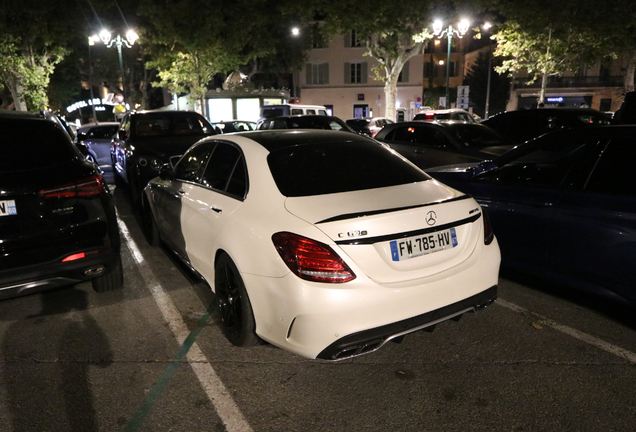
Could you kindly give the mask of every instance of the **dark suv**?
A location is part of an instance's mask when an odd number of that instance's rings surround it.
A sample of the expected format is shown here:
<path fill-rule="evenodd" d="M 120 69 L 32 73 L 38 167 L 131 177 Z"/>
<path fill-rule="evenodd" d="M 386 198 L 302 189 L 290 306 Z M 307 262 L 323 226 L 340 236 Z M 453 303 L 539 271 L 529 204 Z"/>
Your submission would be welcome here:
<path fill-rule="evenodd" d="M 541 108 L 539 109 L 509 111 L 501 113 L 481 122 L 516 143 L 521 143 L 547 133 L 560 129 L 569 129 L 603 125 L 608 125 L 612 122 L 609 116 L 597 110 L 586 108 Z"/>
<path fill-rule="evenodd" d="M 2 141 L 0 148 L 0 282 L 0 297 L 4 298 L 54 287 L 91 280 L 94 289 L 99 292 L 112 290 L 121 287 L 123 282 L 119 232 L 111 195 L 96 166 L 83 157 L 61 125 L 45 114 L 5 112 L 0 114 L 0 134 Z"/>
<path fill-rule="evenodd" d="M 127 187 L 133 204 L 138 204 L 141 192 L 150 180 L 158 175 L 163 165 L 168 162 L 171 156 L 182 155 L 189 147 L 202 138 L 217 134 L 217 130 L 202 116 L 196 112 L 186 111 L 168 111 L 146 112 L 129 112 L 122 120 L 121 125 L 111 147 L 111 157 L 115 181 Z"/>

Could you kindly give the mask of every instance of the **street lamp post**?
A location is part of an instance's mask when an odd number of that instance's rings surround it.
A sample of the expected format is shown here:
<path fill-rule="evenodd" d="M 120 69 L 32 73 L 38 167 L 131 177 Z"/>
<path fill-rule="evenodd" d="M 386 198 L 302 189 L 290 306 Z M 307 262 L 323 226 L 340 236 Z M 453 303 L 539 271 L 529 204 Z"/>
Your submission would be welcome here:
<path fill-rule="evenodd" d="M 492 64 L 492 40 L 489 36 L 489 41 L 488 64 L 488 69 L 487 84 L 486 95 L 485 108 L 484 119 L 488 119 L 489 115 L 489 103 L 491 86 Z M 485 23 L 483 27 L 484 30 L 488 31 L 492 26 L 490 23 Z"/>
<path fill-rule="evenodd" d="M 122 84 L 122 92 L 124 100 L 124 106 L 126 106 L 126 99 L 125 80 L 122 55 L 122 46 L 125 46 L 131 49 L 138 37 L 138 35 L 132 30 L 128 30 L 125 40 L 119 34 L 113 39 L 111 39 L 111 35 L 109 31 L 105 30 L 102 30 L 99 36 L 104 44 L 110 49 L 114 44 L 117 47 L 118 53 Z"/>
<path fill-rule="evenodd" d="M 446 71 L 446 90 L 445 94 L 446 98 L 445 107 L 449 109 L 449 89 L 450 67 L 450 57 L 452 38 L 455 36 L 462 38 L 464 34 L 468 31 L 469 23 L 467 20 L 460 20 L 456 29 L 450 24 L 447 29 L 443 29 L 443 24 L 441 20 L 436 20 L 433 24 L 434 35 L 440 39 L 446 37 L 448 41 Z"/>
<path fill-rule="evenodd" d="M 89 54 L 88 58 L 89 80 L 89 86 L 92 112 L 93 116 L 93 120 L 96 124 L 98 122 L 94 105 L 94 98 L 92 82 L 92 69 L 91 50 L 91 46 L 94 46 L 95 42 L 99 41 L 100 39 L 98 35 L 92 35 L 88 37 L 88 54 Z"/>

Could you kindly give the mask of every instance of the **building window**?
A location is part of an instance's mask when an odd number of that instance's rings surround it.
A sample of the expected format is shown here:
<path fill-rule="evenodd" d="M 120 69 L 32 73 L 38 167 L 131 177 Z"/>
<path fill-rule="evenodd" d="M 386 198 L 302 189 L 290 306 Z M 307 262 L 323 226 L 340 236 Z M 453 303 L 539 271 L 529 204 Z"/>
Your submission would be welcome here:
<path fill-rule="evenodd" d="M 360 36 L 355 30 L 352 30 L 346 34 L 345 37 L 345 47 L 360 47 L 364 46 L 363 40 Z"/>
<path fill-rule="evenodd" d="M 604 98 L 600 100 L 600 102 L 599 111 L 603 112 L 607 112 L 611 111 L 611 107 L 612 99 L 610 98 Z"/>
<path fill-rule="evenodd" d="M 321 29 L 317 27 L 312 28 L 312 49 L 328 48 L 329 44 L 329 40 Z"/>
<path fill-rule="evenodd" d="M 345 63 L 344 79 L 345 83 L 350 84 L 362 84 L 367 82 L 367 62 L 362 62 L 358 63 Z"/>
<path fill-rule="evenodd" d="M 403 83 L 408 83 L 409 81 L 409 61 L 407 61 L 404 65 L 398 77 L 398 82 Z"/>
<path fill-rule="evenodd" d="M 321 64 L 306 64 L 306 81 L 307 85 L 314 85 L 329 84 L 329 63 L 323 63 Z"/>

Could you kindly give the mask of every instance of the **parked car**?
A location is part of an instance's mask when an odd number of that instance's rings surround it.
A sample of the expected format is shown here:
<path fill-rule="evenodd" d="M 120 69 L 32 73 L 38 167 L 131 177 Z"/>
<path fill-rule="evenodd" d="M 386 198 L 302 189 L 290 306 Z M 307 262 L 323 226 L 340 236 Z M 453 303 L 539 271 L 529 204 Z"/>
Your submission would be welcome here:
<path fill-rule="evenodd" d="M 256 130 L 256 122 L 239 120 L 231 120 L 233 121 L 217 122 L 211 124 L 216 127 L 223 133 L 228 133 L 248 131 Z"/>
<path fill-rule="evenodd" d="M 510 267 L 584 289 L 607 293 L 636 304 L 636 180 L 632 167 L 636 158 L 636 126 L 606 126 L 557 131 L 526 143 L 491 161 L 462 166 L 440 167 L 428 171 L 433 177 L 475 197 L 480 204 L 487 209 L 500 244 L 504 264 Z"/>
<path fill-rule="evenodd" d="M 158 244 L 161 239 L 210 284 L 218 300 L 218 308 L 228 340 L 239 346 L 255 345 L 261 339 L 305 357 L 338 360 L 374 351 L 392 339 L 490 304 L 496 297 L 500 257 L 497 243 L 479 206 L 472 198 L 432 180 L 429 176 L 381 144 L 360 135 L 333 131 L 288 130 L 251 132 L 208 138 L 191 147 L 173 168 L 169 165 L 145 188 L 144 211 L 150 244 Z"/>
<path fill-rule="evenodd" d="M 129 192 L 133 204 L 137 204 L 142 191 L 150 179 L 157 176 L 163 165 L 168 162 L 171 156 L 181 155 L 195 142 L 207 136 L 217 134 L 216 129 L 202 116 L 196 112 L 186 111 L 144 111 L 127 113 L 122 120 L 120 127 L 112 142 L 111 151 L 111 158 L 115 180 L 125 187 Z"/>
<path fill-rule="evenodd" d="M 277 105 L 265 105 L 260 108 L 260 114 L 259 121 L 276 117 L 294 115 L 321 115 L 325 116 L 329 115 L 325 106 L 317 105 L 286 104 L 279 104 Z"/>
<path fill-rule="evenodd" d="M 381 117 L 370 118 L 368 117 L 361 118 L 357 118 L 346 120 L 346 124 L 353 128 L 357 132 L 361 134 L 373 137 L 386 125 L 395 123 L 392 119 Z"/>
<path fill-rule="evenodd" d="M 413 120 L 438 121 L 460 121 L 472 123 L 475 123 L 476 121 L 472 114 L 467 111 L 463 109 L 445 109 L 441 110 L 427 110 L 415 115 Z"/>
<path fill-rule="evenodd" d="M 117 133 L 120 123 L 114 122 L 104 122 L 102 123 L 94 123 L 86 124 L 77 129 L 77 139 L 80 145 L 85 146 L 88 153 L 87 158 L 97 164 L 101 170 L 107 183 L 114 180 L 113 175 L 112 164 L 110 152 L 112 139 Z"/>
<path fill-rule="evenodd" d="M 497 114 L 481 122 L 516 143 L 521 143 L 549 132 L 561 129 L 580 128 L 598 125 L 610 125 L 611 117 L 594 109 L 586 108 L 542 108 L 538 109 L 510 111 Z"/>
<path fill-rule="evenodd" d="M 450 121 L 444 122 L 430 122 L 415 121 L 411 122 L 403 122 L 387 125 L 374 138 L 385 143 L 422 169 L 426 169 L 436 166 L 468 162 L 479 161 L 492 158 L 512 148 L 514 144 L 486 126 L 478 123 L 470 123 Z"/>
<path fill-rule="evenodd" d="M 0 297 L 4 298 L 90 280 L 95 291 L 101 292 L 120 288 L 123 282 L 119 232 L 111 195 L 96 166 L 82 156 L 62 127 L 43 113 L 38 114 L 28 113 L 0 112 L 0 135 L 3 141 L 0 147 L 0 265 Z"/>
<path fill-rule="evenodd" d="M 353 129 L 340 119 L 332 116 L 312 115 L 297 115 L 293 116 L 283 116 L 270 119 L 261 120 L 257 125 L 257 130 L 288 129 L 320 129 L 344 131 L 356 133 Z"/>

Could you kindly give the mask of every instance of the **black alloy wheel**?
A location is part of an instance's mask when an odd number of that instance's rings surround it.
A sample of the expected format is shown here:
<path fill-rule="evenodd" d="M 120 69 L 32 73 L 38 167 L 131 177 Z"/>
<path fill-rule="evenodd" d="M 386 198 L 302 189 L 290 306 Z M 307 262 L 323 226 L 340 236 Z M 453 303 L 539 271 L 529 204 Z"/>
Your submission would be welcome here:
<path fill-rule="evenodd" d="M 255 322 L 250 302 L 244 284 L 236 266 L 227 254 L 223 254 L 219 256 L 215 265 L 215 292 L 217 301 L 217 305 L 226 338 L 234 345 L 243 347 L 257 345 L 260 341 L 255 332 Z"/>

